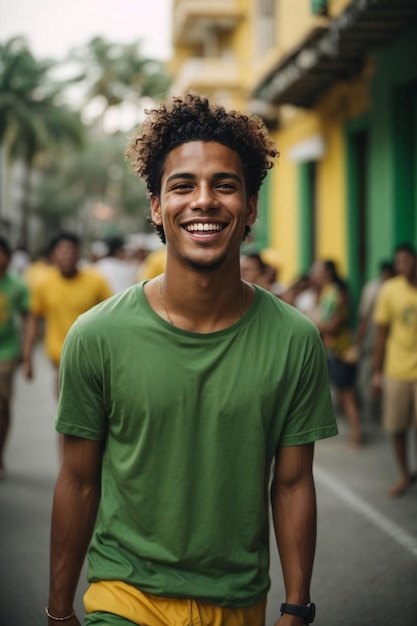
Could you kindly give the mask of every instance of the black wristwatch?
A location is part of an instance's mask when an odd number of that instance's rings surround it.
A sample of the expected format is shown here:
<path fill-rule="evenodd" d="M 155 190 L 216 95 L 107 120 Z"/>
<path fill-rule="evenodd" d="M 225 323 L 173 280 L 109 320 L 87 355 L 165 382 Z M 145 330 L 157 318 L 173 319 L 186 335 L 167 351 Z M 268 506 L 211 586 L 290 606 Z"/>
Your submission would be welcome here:
<path fill-rule="evenodd" d="M 306 624 L 312 624 L 314 620 L 316 612 L 314 603 L 309 603 L 306 605 L 297 605 L 293 604 L 283 603 L 280 610 L 282 615 L 285 613 L 294 615 L 303 618 Z"/>

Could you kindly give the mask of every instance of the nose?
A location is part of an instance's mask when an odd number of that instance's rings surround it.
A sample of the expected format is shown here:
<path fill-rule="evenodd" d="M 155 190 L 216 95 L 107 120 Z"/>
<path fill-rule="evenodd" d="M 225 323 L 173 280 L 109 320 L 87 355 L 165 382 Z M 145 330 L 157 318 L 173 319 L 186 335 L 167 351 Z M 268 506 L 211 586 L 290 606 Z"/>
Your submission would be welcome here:
<path fill-rule="evenodd" d="M 206 211 L 218 207 L 218 201 L 214 191 L 210 184 L 206 183 L 200 183 L 196 188 L 193 195 L 192 199 L 190 203 L 190 208 L 195 210 L 199 210 Z"/>

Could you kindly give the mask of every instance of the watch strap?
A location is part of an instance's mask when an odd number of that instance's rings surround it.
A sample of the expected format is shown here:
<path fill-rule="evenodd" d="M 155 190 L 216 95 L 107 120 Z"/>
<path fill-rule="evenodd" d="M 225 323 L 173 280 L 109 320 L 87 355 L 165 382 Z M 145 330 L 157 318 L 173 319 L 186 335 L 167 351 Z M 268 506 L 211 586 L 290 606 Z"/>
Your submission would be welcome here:
<path fill-rule="evenodd" d="M 315 616 L 315 603 L 309 603 L 306 605 L 299 605 L 287 603 L 283 603 L 281 606 L 281 615 L 285 613 L 294 615 L 300 617 L 304 619 L 306 624 L 310 624 L 313 623 Z"/>

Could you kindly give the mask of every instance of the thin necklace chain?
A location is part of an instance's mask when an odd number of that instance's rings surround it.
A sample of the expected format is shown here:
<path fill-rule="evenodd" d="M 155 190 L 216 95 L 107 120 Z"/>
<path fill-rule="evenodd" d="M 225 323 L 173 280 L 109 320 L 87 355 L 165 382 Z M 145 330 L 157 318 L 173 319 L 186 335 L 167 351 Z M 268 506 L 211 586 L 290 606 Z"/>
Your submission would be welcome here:
<path fill-rule="evenodd" d="M 170 316 L 167 308 L 165 302 L 162 291 L 162 284 L 163 276 L 161 275 L 158 280 L 158 285 L 160 300 L 165 314 L 167 319 L 171 325 L 175 325 L 174 324 Z M 246 299 L 246 293 L 245 286 L 242 282 L 242 302 L 239 313 L 239 319 L 241 319 L 245 307 Z"/>
<path fill-rule="evenodd" d="M 168 320 L 171 325 L 174 325 L 166 307 L 162 292 L 162 274 L 159 278 L 158 283 L 159 293 L 162 306 L 164 310 L 166 316 Z"/>

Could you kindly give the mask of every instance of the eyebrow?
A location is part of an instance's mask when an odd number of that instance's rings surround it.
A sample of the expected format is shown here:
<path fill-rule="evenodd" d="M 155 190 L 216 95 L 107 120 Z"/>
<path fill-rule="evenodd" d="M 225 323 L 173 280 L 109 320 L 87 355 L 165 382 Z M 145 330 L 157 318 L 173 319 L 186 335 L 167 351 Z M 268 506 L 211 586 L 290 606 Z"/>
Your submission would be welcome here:
<path fill-rule="evenodd" d="M 232 172 L 218 172 L 213 175 L 213 180 L 231 179 L 235 180 L 240 183 L 242 183 L 241 177 L 236 174 Z M 175 180 L 179 179 L 194 180 L 196 177 L 196 175 L 188 172 L 179 172 L 175 173 L 168 177 L 166 183 L 169 183 Z"/>

